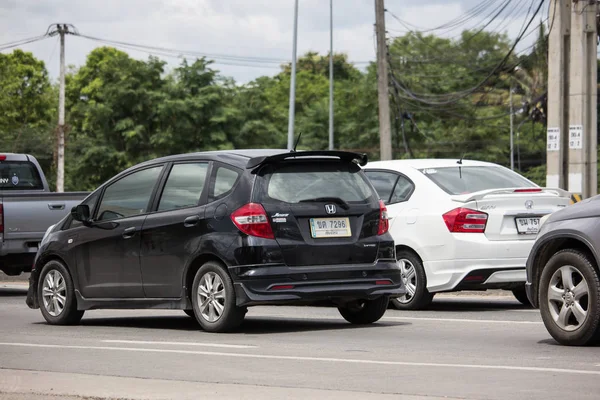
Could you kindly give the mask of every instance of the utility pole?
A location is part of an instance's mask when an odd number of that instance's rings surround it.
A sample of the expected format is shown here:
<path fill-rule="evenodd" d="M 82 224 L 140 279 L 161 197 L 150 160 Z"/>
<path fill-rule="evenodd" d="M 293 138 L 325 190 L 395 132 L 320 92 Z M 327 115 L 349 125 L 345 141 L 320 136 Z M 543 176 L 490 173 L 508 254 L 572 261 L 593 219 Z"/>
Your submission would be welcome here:
<path fill-rule="evenodd" d="M 569 78 L 571 35 L 571 0 L 551 0 L 549 7 L 550 12 L 549 21 L 550 29 L 549 33 L 548 84 L 547 110 L 548 114 L 547 133 L 547 164 L 546 187 L 567 189 L 568 181 L 567 149 L 568 141 L 569 106 Z"/>
<path fill-rule="evenodd" d="M 597 110 L 597 23 L 596 18 L 598 7 L 596 0 L 573 0 L 572 4 L 571 21 L 571 35 L 569 81 L 569 117 L 568 162 L 569 169 L 568 180 L 568 191 L 574 194 L 581 194 L 584 199 L 597 194 Z"/>
<path fill-rule="evenodd" d="M 70 24 L 57 24 L 48 28 L 48 36 L 54 36 L 59 35 L 60 39 L 60 66 L 59 89 L 58 121 L 57 132 L 57 150 L 56 148 L 57 162 L 56 192 L 64 192 L 64 176 L 65 154 L 65 34 L 77 33 L 76 28 Z"/>
<path fill-rule="evenodd" d="M 329 71 L 329 136 L 329 150 L 334 150 L 334 106 L 333 102 L 334 92 L 334 86 L 333 55 L 333 0 L 330 0 L 330 48 Z"/>
<path fill-rule="evenodd" d="M 375 0 L 376 31 L 377 45 L 378 86 L 379 122 L 380 146 L 380 160 L 392 160 L 392 155 L 391 127 L 388 88 L 388 75 L 386 34 L 385 23 L 385 13 L 384 0 Z"/>
<path fill-rule="evenodd" d="M 513 88 L 512 83 L 509 89 L 510 91 L 509 95 L 510 101 L 510 166 L 511 170 L 514 170 L 514 131 L 513 127 L 514 121 L 513 98 Z"/>
<path fill-rule="evenodd" d="M 295 111 L 295 99 L 296 77 L 296 66 L 297 44 L 298 11 L 298 4 L 299 0 L 295 0 L 294 22 L 293 41 L 293 49 L 291 71 L 290 93 L 289 106 L 288 140 L 288 145 L 287 146 L 288 150 L 293 149 L 294 143 L 294 133 Z"/>

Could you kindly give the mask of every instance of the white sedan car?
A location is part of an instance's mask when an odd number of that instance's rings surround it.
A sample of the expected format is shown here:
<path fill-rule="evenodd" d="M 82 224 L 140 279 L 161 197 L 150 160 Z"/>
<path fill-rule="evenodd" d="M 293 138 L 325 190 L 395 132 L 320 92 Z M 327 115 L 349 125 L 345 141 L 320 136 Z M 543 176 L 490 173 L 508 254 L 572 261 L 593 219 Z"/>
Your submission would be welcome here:
<path fill-rule="evenodd" d="M 570 193 L 560 189 L 542 188 L 520 175 L 500 165 L 484 162 L 461 160 L 418 159 L 370 162 L 363 168 L 387 207 L 391 233 L 395 241 L 403 278 L 408 290 L 407 295 L 391 300 L 397 309 L 422 309 L 430 303 L 435 293 L 466 290 L 507 289 L 521 302 L 528 305 L 524 284 L 526 280 L 525 265 L 540 225 L 540 218 L 570 204 Z"/>

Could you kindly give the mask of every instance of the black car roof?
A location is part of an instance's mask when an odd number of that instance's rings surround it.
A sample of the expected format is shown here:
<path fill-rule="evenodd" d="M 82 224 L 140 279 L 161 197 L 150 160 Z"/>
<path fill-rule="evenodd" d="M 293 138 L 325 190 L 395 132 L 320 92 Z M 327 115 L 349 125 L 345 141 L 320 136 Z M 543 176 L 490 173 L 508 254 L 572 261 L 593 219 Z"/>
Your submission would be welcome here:
<path fill-rule="evenodd" d="M 290 152 L 289 150 L 283 149 L 234 149 L 232 150 L 223 150 L 199 152 L 190 153 L 168 156 L 155 159 L 136 165 L 135 168 L 147 165 L 166 162 L 171 162 L 198 159 L 200 158 L 211 161 L 222 161 L 240 168 L 245 168 L 250 158 L 271 156 Z"/>

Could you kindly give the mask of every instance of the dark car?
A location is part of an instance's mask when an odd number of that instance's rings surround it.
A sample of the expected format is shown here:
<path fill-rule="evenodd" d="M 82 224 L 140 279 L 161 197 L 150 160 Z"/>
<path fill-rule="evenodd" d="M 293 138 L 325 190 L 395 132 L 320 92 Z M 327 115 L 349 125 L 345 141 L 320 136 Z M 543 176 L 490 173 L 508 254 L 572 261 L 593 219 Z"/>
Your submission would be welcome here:
<path fill-rule="evenodd" d="M 526 287 L 529 300 L 535 307 L 539 307 L 544 324 L 553 338 L 561 344 L 570 345 L 585 345 L 600 341 L 600 283 L 599 279 L 600 221 L 600 197 L 593 197 L 544 217 L 540 231 L 527 262 L 527 280 Z"/>
<path fill-rule="evenodd" d="M 180 309 L 195 317 L 203 329 L 214 332 L 230 330 L 241 324 L 248 306 L 278 304 L 309 304 L 326 302 L 335 305 L 345 319 L 354 324 L 368 324 L 379 320 L 385 312 L 389 297 L 405 294 L 395 255 L 394 243 L 389 233 L 386 208 L 359 167 L 367 162 L 366 155 L 340 151 L 294 152 L 283 150 L 233 150 L 188 154 L 156 159 L 128 169 L 101 186 L 72 211 L 71 215 L 49 229 L 41 244 L 30 279 L 27 303 L 31 308 L 40 308 L 45 319 L 51 324 L 70 324 L 79 322 L 85 310 L 104 308 L 151 308 Z"/>

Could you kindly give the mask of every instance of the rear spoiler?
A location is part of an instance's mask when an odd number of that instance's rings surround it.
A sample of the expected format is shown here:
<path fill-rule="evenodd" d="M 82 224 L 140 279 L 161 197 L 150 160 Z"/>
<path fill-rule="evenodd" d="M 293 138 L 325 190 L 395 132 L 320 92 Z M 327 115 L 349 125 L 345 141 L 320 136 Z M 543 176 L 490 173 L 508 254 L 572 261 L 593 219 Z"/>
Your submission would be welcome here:
<path fill-rule="evenodd" d="M 253 169 L 266 164 L 279 162 L 287 160 L 296 160 L 305 158 L 326 159 L 338 159 L 341 161 L 358 163 L 356 164 L 363 166 L 367 164 L 368 159 L 367 154 L 342 151 L 324 151 L 302 151 L 282 153 L 270 156 L 263 156 L 251 158 L 246 165 L 246 169 Z"/>
<path fill-rule="evenodd" d="M 528 193 L 533 195 L 542 193 L 547 194 L 552 194 L 558 197 L 563 197 L 570 198 L 571 194 L 563 189 L 555 188 L 541 188 L 537 187 L 531 188 L 526 188 L 520 187 L 518 188 L 492 189 L 461 195 L 450 196 L 453 201 L 464 202 L 476 201 L 481 200 L 487 196 L 509 194 L 521 194 Z"/>

